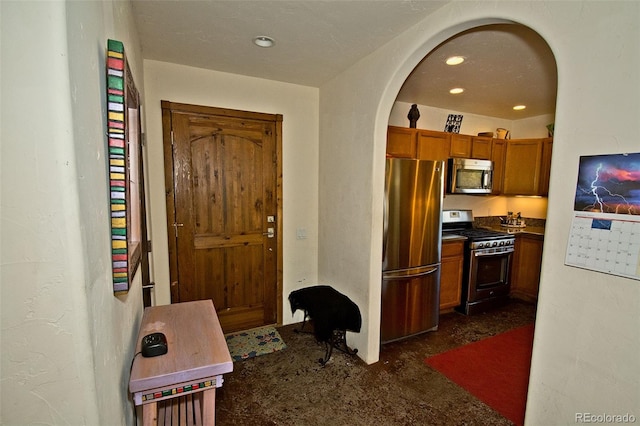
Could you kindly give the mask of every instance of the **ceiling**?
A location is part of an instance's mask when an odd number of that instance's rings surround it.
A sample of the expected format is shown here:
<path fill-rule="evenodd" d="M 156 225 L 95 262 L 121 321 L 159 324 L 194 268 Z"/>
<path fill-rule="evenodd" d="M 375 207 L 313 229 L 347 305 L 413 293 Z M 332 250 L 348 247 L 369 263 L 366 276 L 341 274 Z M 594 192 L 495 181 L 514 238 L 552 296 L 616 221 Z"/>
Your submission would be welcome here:
<path fill-rule="evenodd" d="M 143 58 L 303 85 L 318 87 L 444 5 L 449 1 L 383 0 L 284 1 L 258 0 L 199 1 L 181 0 L 165 1 L 151 0 L 132 0 L 133 11 L 140 38 Z M 518 25 L 496 25 L 475 29 L 455 36 L 431 52 L 412 73 L 400 91 L 397 100 L 464 112 L 510 119 L 522 118 L 555 112 L 556 66 L 550 50 L 544 41 L 532 31 Z M 274 47 L 266 49 L 253 45 L 252 38 L 263 34 L 276 40 Z M 451 54 L 464 56 L 467 60 L 461 65 L 452 67 L 444 65 L 443 60 Z M 447 91 L 453 87 L 464 87 L 466 92 L 452 97 Z M 524 111 L 514 112 L 512 106 L 518 104 L 528 105 Z"/>

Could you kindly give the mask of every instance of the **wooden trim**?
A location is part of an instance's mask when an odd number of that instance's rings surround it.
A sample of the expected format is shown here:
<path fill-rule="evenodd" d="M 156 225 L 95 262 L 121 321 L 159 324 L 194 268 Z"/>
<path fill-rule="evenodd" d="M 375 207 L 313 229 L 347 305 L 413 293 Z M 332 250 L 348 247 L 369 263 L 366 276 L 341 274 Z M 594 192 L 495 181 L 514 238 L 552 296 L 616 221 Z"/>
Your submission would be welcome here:
<path fill-rule="evenodd" d="M 183 112 L 191 114 L 200 114 L 208 116 L 216 116 L 242 118 L 272 122 L 282 121 L 282 115 L 278 114 L 272 114 L 246 111 L 224 108 L 194 105 L 178 103 L 163 100 L 161 103 L 162 110 L 167 109 L 173 112 Z"/>
<path fill-rule="evenodd" d="M 172 126 L 172 111 L 166 108 L 163 101 L 162 115 L 163 131 L 164 174 L 165 178 L 165 197 L 167 221 L 169 262 L 170 278 L 170 290 L 172 303 L 179 302 L 178 280 L 177 267 L 177 252 L 175 235 L 172 232 L 175 221 L 175 189 L 173 186 L 173 174 L 174 176 L 173 163 Z"/>
<path fill-rule="evenodd" d="M 275 115 L 276 139 L 276 154 L 277 158 L 276 165 L 276 194 L 277 214 L 276 219 L 277 225 L 277 230 L 276 234 L 278 251 L 277 255 L 276 268 L 277 287 L 276 294 L 276 317 L 278 326 L 283 324 L 283 232 L 283 166 L 282 143 L 282 126 L 283 116 L 279 114 Z"/>
<path fill-rule="evenodd" d="M 173 232 L 173 225 L 175 221 L 175 188 L 173 188 L 174 175 L 173 164 L 174 150 L 172 144 L 172 116 L 174 112 L 180 113 L 199 114 L 210 116 L 232 117 L 271 122 L 275 124 L 276 164 L 276 228 L 277 255 L 276 266 L 276 315 L 277 325 L 281 325 L 283 321 L 283 188 L 283 166 L 282 131 L 283 114 L 271 114 L 205 106 L 192 105 L 172 102 L 161 100 L 163 131 L 164 164 L 167 218 L 167 223 L 169 251 L 171 298 L 172 303 L 179 302 L 179 287 L 177 271 L 177 247 Z"/>

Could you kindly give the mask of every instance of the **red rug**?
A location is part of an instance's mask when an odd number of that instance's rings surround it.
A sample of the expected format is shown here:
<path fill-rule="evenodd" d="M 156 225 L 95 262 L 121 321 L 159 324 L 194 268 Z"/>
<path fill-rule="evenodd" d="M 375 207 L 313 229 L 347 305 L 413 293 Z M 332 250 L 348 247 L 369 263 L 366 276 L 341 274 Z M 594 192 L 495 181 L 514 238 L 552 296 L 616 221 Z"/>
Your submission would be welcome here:
<path fill-rule="evenodd" d="M 531 356 L 534 326 L 531 324 L 430 357 L 425 360 L 427 364 L 440 372 L 517 425 L 522 425 L 524 421 Z"/>

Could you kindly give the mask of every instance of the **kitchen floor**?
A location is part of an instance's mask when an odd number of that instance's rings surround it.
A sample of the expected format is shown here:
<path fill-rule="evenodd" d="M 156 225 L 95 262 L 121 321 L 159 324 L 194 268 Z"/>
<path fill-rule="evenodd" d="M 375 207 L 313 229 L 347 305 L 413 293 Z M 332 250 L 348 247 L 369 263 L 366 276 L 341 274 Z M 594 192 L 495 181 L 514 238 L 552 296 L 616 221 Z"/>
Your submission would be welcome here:
<path fill-rule="evenodd" d="M 224 376 L 224 385 L 217 390 L 216 417 L 218 425 L 371 425 L 376 424 L 399 425 L 511 425 L 509 421 L 451 381 L 424 363 L 424 358 L 533 322 L 535 317 L 535 305 L 513 299 L 507 306 L 485 313 L 470 317 L 457 313 L 441 314 L 439 330 L 381 346 L 380 362 L 368 366 L 360 358 L 335 351 L 325 368 L 317 360 L 324 356 L 324 345 L 317 343 L 312 335 L 293 332 L 300 324 L 284 326 L 278 329 L 288 347 L 282 351 L 234 363 L 234 372 Z"/>

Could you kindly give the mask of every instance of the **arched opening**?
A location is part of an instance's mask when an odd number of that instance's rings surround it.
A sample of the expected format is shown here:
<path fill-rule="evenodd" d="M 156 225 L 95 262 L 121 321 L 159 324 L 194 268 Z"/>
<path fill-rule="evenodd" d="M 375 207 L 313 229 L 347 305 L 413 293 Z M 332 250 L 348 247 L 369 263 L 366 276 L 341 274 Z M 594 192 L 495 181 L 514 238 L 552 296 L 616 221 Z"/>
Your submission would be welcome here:
<path fill-rule="evenodd" d="M 515 254 L 500 255 L 509 262 L 486 262 L 483 266 L 487 275 L 507 274 L 510 287 L 499 305 L 487 305 L 481 312 L 498 312 L 501 322 L 488 321 L 481 332 L 463 329 L 466 323 L 464 305 L 474 274 L 469 272 L 470 244 L 456 242 L 461 251 L 445 251 L 442 243 L 441 285 L 437 303 L 429 307 L 449 316 L 446 327 L 438 331 L 448 333 L 455 329 L 460 334 L 453 339 L 441 335 L 438 341 L 448 348 L 484 338 L 534 321 L 547 206 L 548 180 L 557 89 L 557 72 L 554 56 L 546 42 L 534 31 L 520 24 L 498 23 L 473 27 L 449 38 L 430 51 L 408 76 L 400 88 L 389 115 L 386 158 L 407 158 L 446 161 L 451 158 L 486 159 L 501 169 L 494 171 L 494 192 L 481 195 L 462 195 L 448 192 L 442 203 L 444 210 L 468 210 L 473 214 L 471 221 L 474 227 L 491 228 L 506 235 L 518 230 Z M 398 303 L 399 297 L 387 288 L 383 280 L 381 324 L 385 324 L 390 309 L 385 309 L 385 303 L 393 303 L 392 309 L 405 309 L 408 322 L 421 323 L 414 315 L 429 315 L 428 309 L 411 310 L 414 302 Z M 530 188 L 522 187 L 504 179 L 514 179 L 513 170 L 520 170 L 522 180 L 532 180 Z M 520 140 L 525 141 L 537 157 L 527 156 L 519 159 Z M 461 56 L 465 61 L 458 65 L 446 65 L 445 60 L 453 56 Z M 522 219 L 516 223 L 502 223 L 510 211 Z M 426 329 L 419 332 L 412 328 L 412 335 L 433 330 L 433 324 L 428 324 Z M 463 88 L 462 94 L 448 93 L 452 88 Z M 463 319 L 459 325 L 450 325 L 456 316 Z M 507 129 L 511 137 L 498 133 L 497 129 Z M 490 272 L 487 268 L 502 268 L 502 272 Z M 451 118 L 458 120 L 457 127 L 452 127 Z M 513 109 L 517 105 L 526 105 L 525 109 Z M 527 225 L 534 232 L 527 232 L 523 225 Z M 445 260 L 445 253 L 456 253 Z M 385 341 L 383 329 L 380 340 Z"/>

